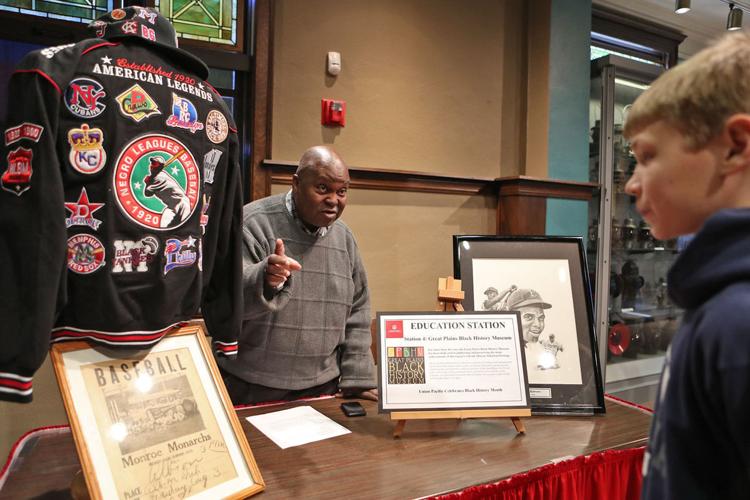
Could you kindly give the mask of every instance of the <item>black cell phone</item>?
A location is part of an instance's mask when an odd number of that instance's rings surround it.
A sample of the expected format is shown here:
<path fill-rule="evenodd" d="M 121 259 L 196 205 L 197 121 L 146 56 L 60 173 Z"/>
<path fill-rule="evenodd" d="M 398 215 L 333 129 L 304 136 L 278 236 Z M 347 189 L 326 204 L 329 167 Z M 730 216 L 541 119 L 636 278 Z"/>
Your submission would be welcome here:
<path fill-rule="evenodd" d="M 362 416 L 366 416 L 366 411 L 362 405 L 358 402 L 346 402 L 341 404 L 341 408 L 344 414 L 349 417 Z"/>

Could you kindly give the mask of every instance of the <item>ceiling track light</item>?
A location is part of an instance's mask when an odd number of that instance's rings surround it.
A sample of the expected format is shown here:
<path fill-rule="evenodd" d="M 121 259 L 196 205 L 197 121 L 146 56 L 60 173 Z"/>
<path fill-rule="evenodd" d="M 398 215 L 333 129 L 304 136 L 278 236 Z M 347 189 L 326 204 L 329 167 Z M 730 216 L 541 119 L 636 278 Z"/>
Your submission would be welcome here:
<path fill-rule="evenodd" d="M 730 3 L 729 5 L 730 11 L 727 20 L 727 25 L 726 29 L 730 31 L 738 30 L 742 28 L 742 22 L 743 12 L 741 8 L 735 7 L 735 3 Z"/>
<path fill-rule="evenodd" d="M 675 0 L 675 13 L 679 14 L 683 14 L 689 12 L 691 8 L 691 1 L 689 0 Z"/>

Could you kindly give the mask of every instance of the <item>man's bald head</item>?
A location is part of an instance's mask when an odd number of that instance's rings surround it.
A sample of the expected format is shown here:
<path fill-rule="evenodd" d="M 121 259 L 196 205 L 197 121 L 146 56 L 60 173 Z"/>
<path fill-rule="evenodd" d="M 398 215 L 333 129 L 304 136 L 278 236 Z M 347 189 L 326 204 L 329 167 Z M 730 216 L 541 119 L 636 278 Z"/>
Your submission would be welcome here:
<path fill-rule="evenodd" d="M 301 177 L 311 171 L 322 168 L 325 168 L 345 174 L 348 179 L 348 168 L 339 155 L 329 146 L 321 145 L 309 148 L 303 154 L 299 161 L 298 167 L 296 171 L 296 175 Z"/>
<path fill-rule="evenodd" d="M 329 226 L 339 217 L 345 208 L 347 192 L 349 184 L 349 175 L 347 166 L 338 154 L 328 146 L 314 146 L 305 151 L 300 159 L 299 164 L 292 183 L 293 195 L 298 216 L 307 225 L 312 228 Z"/>

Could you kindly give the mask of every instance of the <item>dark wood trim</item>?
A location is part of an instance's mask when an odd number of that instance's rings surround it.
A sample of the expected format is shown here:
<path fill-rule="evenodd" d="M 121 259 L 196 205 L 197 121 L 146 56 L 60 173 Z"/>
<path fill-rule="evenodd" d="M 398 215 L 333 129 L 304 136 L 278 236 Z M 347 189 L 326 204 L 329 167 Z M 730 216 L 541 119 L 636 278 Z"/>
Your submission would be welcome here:
<path fill-rule="evenodd" d="M 589 201 L 598 187 L 596 183 L 542 179 L 525 176 L 516 176 L 497 179 L 498 189 L 497 222 L 496 231 L 498 235 L 546 235 L 546 222 L 547 200 L 551 198 L 557 198 Z"/>
<path fill-rule="evenodd" d="M 495 179 L 488 179 L 448 176 L 416 172 L 355 167 L 350 166 L 349 171 L 351 182 L 351 187 L 355 189 L 365 189 L 453 194 L 490 194 L 494 192 Z M 297 167 L 297 163 L 284 161 L 264 160 L 263 167 L 269 174 L 273 184 L 291 185 L 292 176 Z"/>
<path fill-rule="evenodd" d="M 497 179 L 500 196 L 519 196 L 553 198 L 581 200 L 587 201 L 591 199 L 596 189 L 598 189 L 598 184 L 589 182 L 568 181 L 549 179 L 544 179 L 526 176 L 512 176 Z"/>
<path fill-rule="evenodd" d="M 273 0 L 256 0 L 255 7 L 255 47 L 254 70 L 252 148 L 248 191 L 252 201 L 269 195 L 271 187 L 271 178 L 269 170 L 262 167 L 262 162 L 271 154 L 271 137 L 273 90 L 272 84 L 273 80 L 272 68 L 273 54 Z"/>

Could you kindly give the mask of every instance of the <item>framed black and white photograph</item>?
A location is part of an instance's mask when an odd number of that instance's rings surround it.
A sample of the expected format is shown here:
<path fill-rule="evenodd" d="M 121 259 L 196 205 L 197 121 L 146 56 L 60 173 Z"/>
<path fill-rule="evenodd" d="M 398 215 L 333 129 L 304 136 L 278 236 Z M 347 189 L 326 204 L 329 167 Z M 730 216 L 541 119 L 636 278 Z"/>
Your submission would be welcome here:
<path fill-rule="evenodd" d="M 83 342 L 53 343 L 51 356 L 81 464 L 89 498 L 244 498 L 264 490 L 264 483 L 243 430 L 224 387 L 204 333 L 199 326 L 187 326 L 165 336 L 156 346 L 138 350 L 116 350 Z"/>
<path fill-rule="evenodd" d="M 587 414 L 604 412 L 603 386 L 594 329 L 592 301 L 582 237 L 515 237 L 454 235 L 454 276 L 461 280 L 465 294 L 464 307 L 467 311 L 515 311 L 519 313 L 533 414 Z"/>

